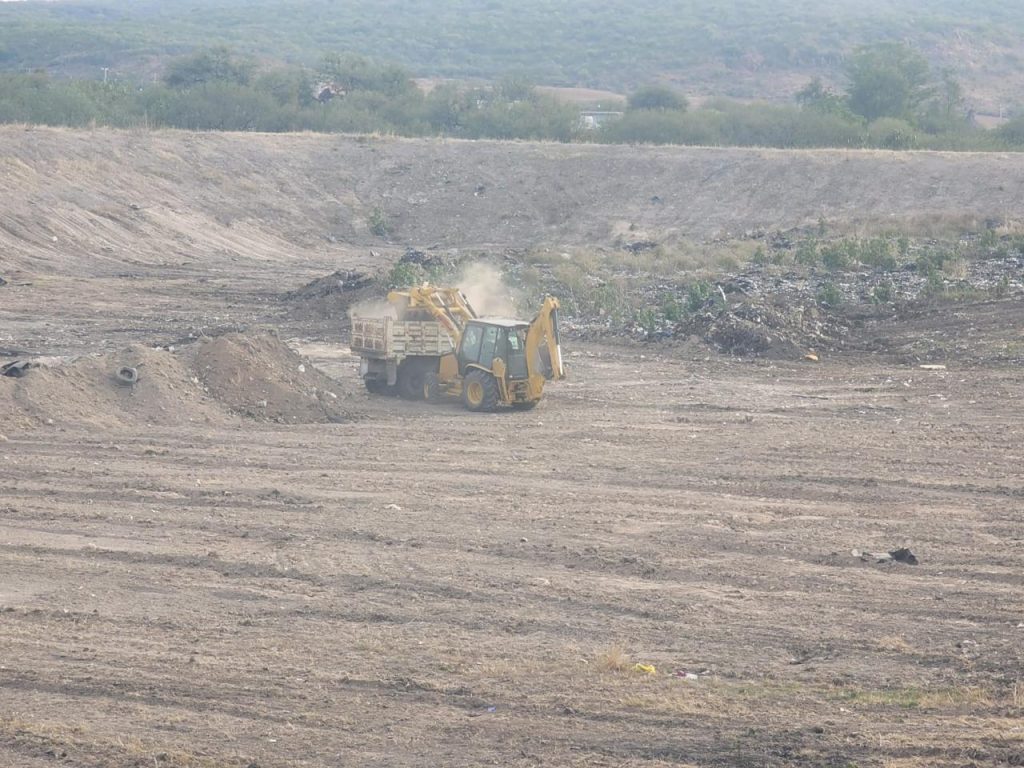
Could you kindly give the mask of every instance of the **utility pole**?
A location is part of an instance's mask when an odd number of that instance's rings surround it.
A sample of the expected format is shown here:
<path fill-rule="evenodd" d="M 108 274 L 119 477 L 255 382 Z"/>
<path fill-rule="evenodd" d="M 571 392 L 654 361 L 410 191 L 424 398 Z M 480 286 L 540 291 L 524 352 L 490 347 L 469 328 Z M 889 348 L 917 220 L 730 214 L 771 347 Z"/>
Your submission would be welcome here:
<path fill-rule="evenodd" d="M 108 83 L 108 73 L 110 68 L 108 67 L 102 67 L 103 75 L 103 83 L 106 84 Z"/>

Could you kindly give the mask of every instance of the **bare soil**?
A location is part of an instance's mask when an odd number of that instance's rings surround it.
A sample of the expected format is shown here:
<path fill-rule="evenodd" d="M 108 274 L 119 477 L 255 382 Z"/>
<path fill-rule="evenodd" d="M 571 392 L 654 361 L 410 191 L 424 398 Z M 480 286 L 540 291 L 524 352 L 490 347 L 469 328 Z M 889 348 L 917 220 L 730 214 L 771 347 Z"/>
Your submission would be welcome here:
<path fill-rule="evenodd" d="M 1021 301 L 984 303 L 865 324 L 874 345 L 821 355 L 821 362 L 732 359 L 691 341 L 649 344 L 568 343 L 569 380 L 553 386 L 535 412 L 483 415 L 366 394 L 340 328 L 315 333 L 283 315 L 281 296 L 330 271 L 373 267 L 361 240 L 287 250 L 285 238 L 306 239 L 324 176 L 302 188 L 279 188 L 286 166 L 295 182 L 313 165 L 313 146 L 408 153 L 429 168 L 431 152 L 467 161 L 453 145 L 439 144 L 418 156 L 407 142 L 358 143 L 322 137 L 229 137 L 7 131 L 4 179 L 29 197 L 4 208 L 0 348 L 85 358 L 65 370 L 74 383 L 32 403 L 50 411 L 27 418 L 12 393 L 59 376 L 41 368 L 0 388 L 0 762 L 11 768 L 281 766 L 1003 766 L 1024 764 L 1024 535 L 1021 530 L 1024 369 L 1003 351 L 1020 342 Z M 96 170 L 109 164 L 109 180 L 133 178 L 131 199 L 171 202 L 136 230 L 95 213 Z M 346 420 L 261 418 L 231 386 L 260 387 L 285 409 L 309 403 L 306 374 L 334 393 Z M 104 372 L 126 354 L 159 368 L 160 393 L 117 390 Z M 945 343 L 944 368 L 922 369 L 911 347 L 921 336 Z M 204 185 L 195 180 L 216 160 L 252 168 Z M 211 224 L 232 198 L 249 206 L 230 226 Z M 911 548 L 920 564 L 876 561 L 899 546 Z M 658 164 L 671 154 L 624 149 L 636 162 Z M 579 148 L 524 147 L 521 155 L 575 154 Z M 990 160 L 965 156 L 943 183 L 968 185 L 954 170 Z M 164 238 L 176 231 L 193 239 L 173 255 Z M 275 326 L 296 357 L 259 334 Z M 113 161 L 101 157 L 114 146 L 145 159 Z M 979 216 L 988 182 L 974 179 Z M 474 242 L 475 223 L 460 232 L 460 248 Z M 71 242 L 61 249 L 46 244 L 57 230 Z M 200 378 L 203 343 L 213 376 Z M 243 335 L 201 340 L 243 326 Z M 600 217 L 581 201 L 581 217 Z"/>

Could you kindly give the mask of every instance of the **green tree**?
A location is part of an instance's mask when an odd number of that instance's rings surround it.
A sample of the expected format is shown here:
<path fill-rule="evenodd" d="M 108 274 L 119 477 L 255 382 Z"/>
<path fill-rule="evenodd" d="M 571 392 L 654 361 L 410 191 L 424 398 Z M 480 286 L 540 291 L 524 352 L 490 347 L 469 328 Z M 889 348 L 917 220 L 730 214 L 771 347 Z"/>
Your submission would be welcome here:
<path fill-rule="evenodd" d="M 849 79 L 848 100 L 852 111 L 870 121 L 885 117 L 899 118 L 913 122 L 919 116 L 923 106 L 937 94 L 927 60 L 920 53 L 901 43 L 883 43 L 859 49 L 848 62 L 846 72 Z"/>
<path fill-rule="evenodd" d="M 199 50 L 193 54 L 173 61 L 168 67 L 163 81 L 172 88 L 187 88 L 212 82 L 232 83 L 246 86 L 250 81 L 254 68 L 252 62 L 237 59 L 228 48 L 221 46 Z"/>
<path fill-rule="evenodd" d="M 500 80 L 495 91 L 497 97 L 502 100 L 510 102 L 523 101 L 527 101 L 532 99 L 536 96 L 535 85 L 529 78 L 522 75 L 508 75 Z"/>
<path fill-rule="evenodd" d="M 318 71 L 318 76 L 320 80 L 334 84 L 347 93 L 354 91 L 375 91 L 394 96 L 404 94 L 417 89 L 407 69 L 395 64 L 379 64 L 368 58 L 353 54 L 345 54 L 331 53 L 322 58 Z"/>
<path fill-rule="evenodd" d="M 1024 115 L 1013 118 L 997 129 L 998 136 L 1009 145 L 1016 147 L 1024 146 Z"/>
<path fill-rule="evenodd" d="M 873 147 L 896 150 L 903 150 L 915 148 L 918 144 L 918 136 L 913 126 L 904 120 L 888 117 L 884 117 L 872 122 L 868 128 L 868 143 Z"/>
<path fill-rule="evenodd" d="M 802 89 L 795 96 L 796 101 L 802 108 L 816 111 L 822 113 L 852 118 L 853 116 L 844 97 L 824 85 L 820 77 L 815 77 Z"/>
<path fill-rule="evenodd" d="M 648 110 L 683 111 L 687 109 L 688 103 L 685 97 L 668 87 L 657 85 L 648 85 L 635 90 L 628 98 L 628 107 L 632 110 Z"/>

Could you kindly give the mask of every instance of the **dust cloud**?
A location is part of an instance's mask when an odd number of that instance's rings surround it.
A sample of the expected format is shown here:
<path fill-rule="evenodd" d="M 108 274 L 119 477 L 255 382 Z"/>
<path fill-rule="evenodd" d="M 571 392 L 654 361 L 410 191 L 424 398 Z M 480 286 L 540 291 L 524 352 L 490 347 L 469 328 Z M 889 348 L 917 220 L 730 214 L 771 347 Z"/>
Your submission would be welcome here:
<path fill-rule="evenodd" d="M 477 262 L 465 266 L 456 279 L 450 282 L 442 281 L 444 285 L 454 285 L 463 292 L 478 315 L 482 317 L 498 317 L 515 318 L 523 314 L 512 290 L 503 282 L 500 270 L 491 264 Z M 351 305 L 348 312 L 349 319 L 356 317 L 367 319 L 381 319 L 385 318 L 400 319 L 400 310 L 384 299 L 371 299 Z"/>
<path fill-rule="evenodd" d="M 503 281 L 500 271 L 494 265 L 478 262 L 466 266 L 459 278 L 456 285 L 466 296 L 478 315 L 483 317 L 496 316 L 515 318 L 520 314 L 513 293 Z"/>
<path fill-rule="evenodd" d="M 348 313 L 350 322 L 354 316 L 364 319 L 383 319 L 387 318 L 398 319 L 397 311 L 395 307 L 384 299 L 373 299 L 360 302 L 353 305 L 349 308 Z"/>

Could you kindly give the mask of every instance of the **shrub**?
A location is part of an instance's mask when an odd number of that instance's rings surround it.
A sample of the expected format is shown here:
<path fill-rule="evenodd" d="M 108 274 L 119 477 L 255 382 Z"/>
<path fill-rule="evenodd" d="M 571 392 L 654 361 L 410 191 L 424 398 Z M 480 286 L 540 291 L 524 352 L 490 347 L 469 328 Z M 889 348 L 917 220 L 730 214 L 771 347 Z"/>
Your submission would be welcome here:
<path fill-rule="evenodd" d="M 386 214 L 381 208 L 375 207 L 370 214 L 368 221 L 370 232 L 379 237 L 387 237 L 392 231 L 392 226 Z"/>
<path fill-rule="evenodd" d="M 684 111 L 688 106 L 687 100 L 681 95 L 667 87 L 658 85 L 649 85 L 640 88 L 628 96 L 628 105 L 631 110 L 661 110 Z"/>
<path fill-rule="evenodd" d="M 872 291 L 871 296 L 872 303 L 877 304 L 887 304 L 892 302 L 895 290 L 892 282 L 886 281 L 875 286 Z"/>
<path fill-rule="evenodd" d="M 919 142 L 918 134 L 910 124 L 904 120 L 888 117 L 884 117 L 876 120 L 868 126 L 868 143 L 873 147 L 895 150 L 902 150 L 911 149 L 917 146 Z"/>
<path fill-rule="evenodd" d="M 693 313 L 701 309 L 714 294 L 713 286 L 708 281 L 700 281 L 690 285 L 687 291 L 685 306 L 688 312 Z"/>
<path fill-rule="evenodd" d="M 409 262 L 398 262 L 390 271 L 387 277 L 387 287 L 390 289 L 401 289 L 408 288 L 422 284 L 426 280 L 428 276 L 421 265 Z"/>
<path fill-rule="evenodd" d="M 818 302 L 827 307 L 833 308 L 838 306 L 843 302 L 843 297 L 839 288 L 832 282 L 826 282 L 820 288 L 816 296 Z"/>
<path fill-rule="evenodd" d="M 810 267 L 815 265 L 819 262 L 818 244 L 816 240 L 811 239 L 801 242 L 797 247 L 794 259 L 797 264 Z"/>
<path fill-rule="evenodd" d="M 841 271 L 849 268 L 851 264 L 851 260 L 848 251 L 848 246 L 844 243 L 832 243 L 825 246 L 821 252 L 821 258 L 823 266 L 830 271 Z"/>

